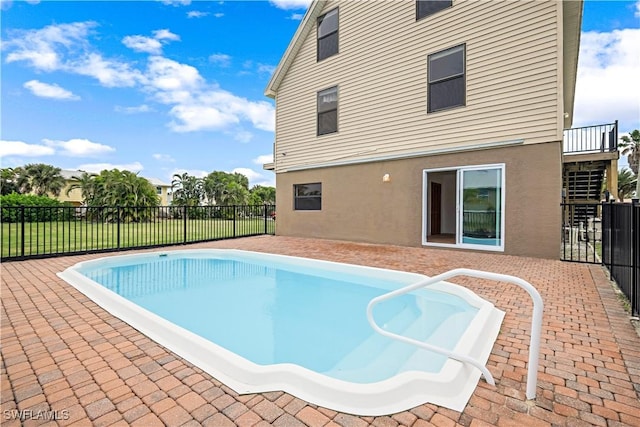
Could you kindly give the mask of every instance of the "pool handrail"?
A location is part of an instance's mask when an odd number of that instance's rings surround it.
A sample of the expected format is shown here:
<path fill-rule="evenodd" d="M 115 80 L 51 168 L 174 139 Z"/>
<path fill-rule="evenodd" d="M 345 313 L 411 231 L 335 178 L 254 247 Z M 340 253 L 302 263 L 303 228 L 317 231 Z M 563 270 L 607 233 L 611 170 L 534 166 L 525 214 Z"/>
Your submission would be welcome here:
<path fill-rule="evenodd" d="M 535 399 L 536 395 L 538 363 L 542 322 L 543 304 L 542 298 L 534 286 L 524 280 L 514 276 L 464 268 L 451 270 L 397 290 L 382 295 L 372 299 L 367 306 L 367 319 L 372 328 L 381 335 L 423 348 L 427 350 L 442 354 L 450 358 L 473 366 L 480 370 L 488 384 L 495 385 L 495 380 L 485 365 L 470 357 L 436 346 L 431 345 L 411 338 L 393 333 L 380 328 L 373 318 L 373 307 L 383 301 L 458 276 L 466 276 L 515 284 L 527 291 L 533 301 L 533 311 L 531 327 L 526 392 L 527 399 Z"/>

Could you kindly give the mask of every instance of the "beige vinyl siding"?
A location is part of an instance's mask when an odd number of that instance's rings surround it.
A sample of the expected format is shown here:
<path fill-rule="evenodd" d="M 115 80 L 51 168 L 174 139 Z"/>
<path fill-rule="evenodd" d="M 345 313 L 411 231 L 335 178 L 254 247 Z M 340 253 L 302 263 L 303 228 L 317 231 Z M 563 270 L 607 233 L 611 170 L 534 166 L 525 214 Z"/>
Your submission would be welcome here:
<path fill-rule="evenodd" d="M 561 5 L 554 1 L 474 1 L 454 0 L 453 7 L 416 22 L 414 1 L 392 2 L 360 2 L 348 1 L 339 3 L 339 53 L 318 63 L 316 59 L 316 27 L 311 30 L 278 89 L 277 98 L 276 171 L 307 164 L 390 155 L 523 139 L 525 144 L 558 141 L 558 117 L 562 115 L 558 84 L 561 64 L 558 48 L 558 33 Z M 427 114 L 427 55 L 462 44 L 466 44 L 466 106 Z M 338 133 L 316 137 L 316 92 L 331 86 L 339 86 L 338 117 Z M 335 7 L 338 2 L 326 2 L 323 13 Z"/>

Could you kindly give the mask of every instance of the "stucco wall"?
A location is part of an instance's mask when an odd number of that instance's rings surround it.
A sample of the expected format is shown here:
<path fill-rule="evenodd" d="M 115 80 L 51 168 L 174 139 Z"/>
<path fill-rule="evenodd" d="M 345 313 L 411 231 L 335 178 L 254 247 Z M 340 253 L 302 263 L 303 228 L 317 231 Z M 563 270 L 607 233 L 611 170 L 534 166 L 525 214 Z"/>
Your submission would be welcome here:
<path fill-rule="evenodd" d="M 362 164 L 312 169 L 276 174 L 278 208 L 277 234 L 414 246 L 422 246 L 423 184 L 423 169 L 502 163 L 505 164 L 505 254 L 552 258 L 559 257 L 561 230 L 560 200 L 561 196 L 561 142 L 543 144 L 523 145 L 485 150 Z M 322 182 L 322 211 L 293 211 L 293 184 Z M 382 181 L 383 174 L 390 174 L 391 182 L 386 183 Z"/>

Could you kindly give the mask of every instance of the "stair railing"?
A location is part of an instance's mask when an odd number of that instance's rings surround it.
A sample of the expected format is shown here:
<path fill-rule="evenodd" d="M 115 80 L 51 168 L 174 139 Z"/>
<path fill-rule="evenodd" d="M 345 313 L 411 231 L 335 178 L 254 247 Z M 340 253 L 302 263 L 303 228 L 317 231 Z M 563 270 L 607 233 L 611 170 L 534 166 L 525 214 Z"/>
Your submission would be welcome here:
<path fill-rule="evenodd" d="M 441 354 L 458 361 L 469 364 L 479 369 L 488 384 L 495 385 L 495 381 L 492 375 L 485 365 L 474 358 L 404 336 L 393 333 L 381 328 L 375 321 L 373 317 L 373 309 L 378 303 L 457 276 L 466 276 L 503 282 L 512 283 L 522 288 L 529 294 L 533 301 L 533 310 L 531 327 L 526 392 L 527 399 L 535 399 L 536 393 L 538 363 L 542 321 L 543 303 L 541 296 L 533 285 L 522 279 L 513 276 L 470 269 L 461 268 L 452 270 L 405 287 L 385 294 L 372 299 L 367 306 L 367 319 L 372 328 L 381 335 L 403 342 L 414 345 L 427 350 Z"/>

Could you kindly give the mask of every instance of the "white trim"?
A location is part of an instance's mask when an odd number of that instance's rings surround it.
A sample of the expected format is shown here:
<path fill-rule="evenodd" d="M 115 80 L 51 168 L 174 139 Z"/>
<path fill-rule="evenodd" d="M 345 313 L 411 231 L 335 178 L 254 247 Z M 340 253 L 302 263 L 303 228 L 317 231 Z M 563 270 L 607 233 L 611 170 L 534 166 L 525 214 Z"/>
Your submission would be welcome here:
<path fill-rule="evenodd" d="M 325 0 L 314 0 L 309 6 L 302 20 L 282 57 L 267 86 L 264 93 L 267 97 L 274 98 L 276 97 L 278 89 L 288 70 L 294 60 L 304 41 L 315 24 L 316 20 L 323 8 L 326 2 Z"/>
<path fill-rule="evenodd" d="M 353 160 L 338 160 L 321 163 L 301 165 L 285 168 L 276 173 L 280 173 L 339 166 L 370 163 L 382 161 L 397 160 L 446 154 L 487 149 L 498 147 L 520 145 L 524 144 L 524 139 L 518 139 L 505 141 L 476 144 L 460 147 L 445 148 L 402 154 L 392 154 Z M 377 148 L 369 151 L 373 153 L 379 150 Z M 452 168 L 444 168 L 449 171 Z M 357 153 L 356 155 L 361 154 L 365 153 Z"/>
<path fill-rule="evenodd" d="M 457 166 L 429 169 L 423 169 L 423 184 L 422 195 L 423 199 L 422 208 L 422 223 L 421 238 L 423 246 L 443 247 L 448 248 L 480 250 L 498 252 L 504 252 L 506 235 L 505 225 L 506 177 L 506 163 L 496 163 L 494 164 L 487 164 L 463 166 Z M 499 169 L 501 172 L 500 184 L 501 188 L 500 243 L 498 246 L 464 243 L 461 242 L 461 226 L 462 193 L 460 189 L 462 182 L 462 176 L 464 171 L 477 170 L 484 170 L 487 169 Z M 447 171 L 456 171 L 456 231 L 455 235 L 456 243 L 452 244 L 444 243 L 429 242 L 427 238 L 429 214 L 427 207 L 429 194 L 428 183 L 428 173 L 444 172 Z"/>

